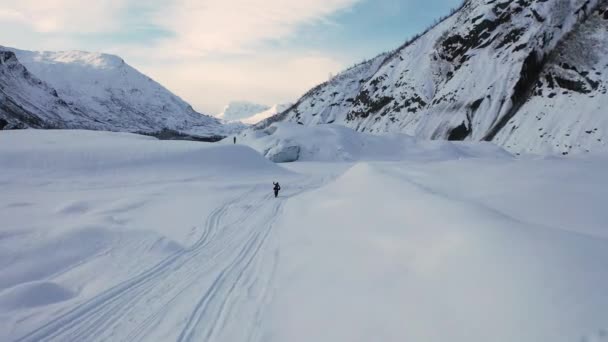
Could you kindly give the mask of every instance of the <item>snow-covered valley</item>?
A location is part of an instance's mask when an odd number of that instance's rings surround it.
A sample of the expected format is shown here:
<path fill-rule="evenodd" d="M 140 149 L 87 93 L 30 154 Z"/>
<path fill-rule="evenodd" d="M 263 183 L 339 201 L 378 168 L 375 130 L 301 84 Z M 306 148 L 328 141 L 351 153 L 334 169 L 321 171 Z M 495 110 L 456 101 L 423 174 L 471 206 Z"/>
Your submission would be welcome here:
<path fill-rule="evenodd" d="M 181 134 L 213 140 L 242 129 L 244 125 L 222 124 L 218 119 L 196 112 L 190 105 L 161 85 L 129 65 L 118 56 L 80 51 L 34 52 L 0 46 L 0 129 L 28 128 L 85 129 L 153 134 L 158 135 L 164 131 L 165 139 L 169 133 L 175 137 Z"/>
<path fill-rule="evenodd" d="M 401 135 L 382 137 L 364 135 L 345 128 L 326 125 L 313 128 L 283 124 L 255 136 L 239 135 L 236 146 L 230 138 L 220 144 L 166 141 L 125 133 L 52 130 L 3 131 L 0 137 L 0 341 L 509 341 L 607 341 L 608 331 L 608 214 L 606 210 L 608 157 L 605 153 L 568 158 L 513 156 L 490 144 L 425 141 Z M 302 157 L 297 163 L 275 164 L 263 157 L 269 148 L 281 149 L 298 145 Z M 283 189 L 276 200 L 272 194 L 272 181 L 279 181 Z"/>

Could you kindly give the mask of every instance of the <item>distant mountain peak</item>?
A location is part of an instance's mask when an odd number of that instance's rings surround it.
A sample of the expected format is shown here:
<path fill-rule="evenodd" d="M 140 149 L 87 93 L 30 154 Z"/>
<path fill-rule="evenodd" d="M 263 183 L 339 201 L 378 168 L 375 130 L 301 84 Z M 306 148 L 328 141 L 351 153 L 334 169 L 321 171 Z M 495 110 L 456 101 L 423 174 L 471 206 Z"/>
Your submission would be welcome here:
<path fill-rule="evenodd" d="M 215 117 L 227 121 L 238 121 L 247 124 L 255 124 L 261 121 L 279 113 L 287 109 L 291 104 L 276 104 L 272 106 L 269 106 L 247 101 L 231 101 L 224 109 L 224 110 Z"/>
<path fill-rule="evenodd" d="M 223 111 L 215 117 L 228 121 L 237 121 L 248 118 L 256 114 L 270 109 L 269 106 L 248 101 L 239 101 L 232 101 L 224 107 Z"/>
<path fill-rule="evenodd" d="M 0 84 L 4 90 L 2 96 L 6 102 L 12 104 L 0 109 L 0 118 L 9 123 L 5 127 L 62 128 L 81 128 L 101 130 L 153 133 L 165 130 L 172 130 L 198 136 L 220 136 L 230 134 L 237 126 L 225 126 L 215 118 L 198 113 L 187 103 L 156 82 L 127 64 L 120 57 L 107 54 L 80 51 L 36 52 L 0 47 L 0 64 L 8 62 L 14 64 L 12 69 L 0 70 Z M 15 68 L 19 68 L 22 72 L 14 72 Z"/>

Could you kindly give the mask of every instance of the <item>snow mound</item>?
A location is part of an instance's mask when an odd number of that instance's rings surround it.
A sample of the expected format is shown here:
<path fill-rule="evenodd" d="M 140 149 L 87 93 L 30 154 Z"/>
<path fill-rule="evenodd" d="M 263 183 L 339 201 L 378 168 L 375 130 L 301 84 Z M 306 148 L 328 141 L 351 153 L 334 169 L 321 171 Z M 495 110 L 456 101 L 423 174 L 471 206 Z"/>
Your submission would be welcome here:
<path fill-rule="evenodd" d="M 3 132 L 0 136 L 0 157 L 3 161 L 3 167 L 0 173 L 8 173 L 12 171 L 34 175 L 40 174 L 59 175 L 73 174 L 78 175 L 113 174 L 117 175 L 135 173 L 153 176 L 160 172 L 172 172 L 176 175 L 193 174 L 199 177 L 242 174 L 250 172 L 285 172 L 260 156 L 257 152 L 245 146 L 236 146 L 184 141 L 161 141 L 150 137 L 127 133 L 122 133 L 70 130 L 20 130 Z M 77 211 L 83 208 L 63 208 L 67 211 Z"/>
<path fill-rule="evenodd" d="M 601 209 L 593 204 L 596 195 L 605 195 L 605 187 L 594 187 L 591 198 L 567 188 L 561 190 L 561 197 L 569 193 L 576 197 L 569 210 L 555 211 L 563 200 L 550 191 L 530 197 L 519 189 L 520 182 L 538 190 L 552 190 L 566 178 L 584 185 L 586 170 L 565 168 L 550 161 L 498 160 L 481 159 L 434 163 L 358 163 L 331 184 L 292 199 L 285 207 L 281 221 L 281 257 L 277 273 L 277 292 L 272 305 L 273 329 L 268 333 L 277 341 L 488 341 L 582 341 L 582 337 L 604 326 L 608 301 L 602 286 L 608 278 L 608 240 L 577 232 L 576 224 L 568 231 L 559 226 L 560 218 L 571 216 L 580 219 L 589 214 L 587 206 L 593 206 L 593 215 L 599 221 L 606 222 Z M 529 214 L 537 204 L 540 199 L 552 212 L 533 223 Z M 603 173 L 605 163 L 589 162 L 588 167 L 599 178 Z M 458 192 L 441 187 L 447 183 L 457 189 L 461 179 L 467 180 Z M 474 182 L 490 170 L 494 180 Z M 472 169 L 450 169 L 456 164 L 469 164 Z M 529 176 L 531 170 L 544 171 L 545 177 Z M 505 201 L 504 193 L 509 193 L 512 201 Z"/>
<path fill-rule="evenodd" d="M 436 160 L 481 157 L 511 157 L 508 153 L 495 145 L 488 143 L 470 143 L 422 140 L 403 134 L 395 134 L 380 136 L 357 132 L 349 128 L 339 125 L 322 125 L 309 127 L 286 122 L 277 122 L 262 130 L 247 130 L 237 137 L 237 141 L 252 147 L 269 159 L 276 162 L 309 161 L 349 161 L 364 160 L 387 161 L 410 160 Z M 225 141 L 231 143 L 232 138 Z"/>
<path fill-rule="evenodd" d="M 60 285 L 52 282 L 43 281 L 35 282 L 21 284 L 0 293 L 0 309 L 4 311 L 9 311 L 17 309 L 37 307 L 44 306 L 68 300 L 74 297 L 75 293 Z"/>

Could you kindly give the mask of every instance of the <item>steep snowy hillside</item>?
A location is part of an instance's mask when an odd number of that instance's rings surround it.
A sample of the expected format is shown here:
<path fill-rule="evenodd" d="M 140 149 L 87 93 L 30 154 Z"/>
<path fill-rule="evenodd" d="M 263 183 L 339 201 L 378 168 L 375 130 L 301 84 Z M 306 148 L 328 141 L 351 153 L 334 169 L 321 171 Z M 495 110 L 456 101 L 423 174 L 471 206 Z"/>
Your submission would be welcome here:
<path fill-rule="evenodd" d="M 230 122 L 238 121 L 242 123 L 251 125 L 259 123 L 259 122 L 284 111 L 289 108 L 292 104 L 278 104 L 271 107 L 246 101 L 233 101 L 227 105 L 221 113 L 216 116 L 218 118 Z"/>
<path fill-rule="evenodd" d="M 608 1 L 604 3 L 593 12 L 589 18 L 572 32 L 549 56 L 541 74 L 535 85 L 531 96 L 518 112 L 494 138 L 496 142 L 510 149 L 539 151 L 543 152 L 547 149 L 560 151 L 564 154 L 595 150 L 600 145 L 606 146 L 608 141 L 608 91 Z"/>
<path fill-rule="evenodd" d="M 6 58 L 12 65 L 3 65 L 2 81 L 4 87 L 3 94 L 9 103 L 14 103 L 13 107 L 21 107 L 28 112 L 28 120 L 22 120 L 23 115 L 17 110 L 4 111 L 5 120 L 12 122 L 16 121 L 25 126 L 46 128 L 50 127 L 83 128 L 122 131 L 155 132 L 165 129 L 169 129 L 199 136 L 222 135 L 226 129 L 217 119 L 197 113 L 192 107 L 156 82 L 131 67 L 118 57 L 109 55 L 77 51 L 57 52 L 32 52 L 0 47 L 1 52 L 11 58 Z M 52 98 L 56 98 L 60 105 L 53 106 L 50 100 L 39 93 L 50 93 Z"/>
<path fill-rule="evenodd" d="M 564 153 L 578 147 L 577 151 L 596 149 L 604 144 L 608 133 L 608 117 L 599 114 L 597 109 L 605 106 L 606 62 L 605 58 L 608 0 L 529 0 L 509 1 L 467 0 L 457 11 L 434 27 L 391 53 L 384 54 L 344 72 L 307 93 L 289 110 L 258 125 L 262 128 L 277 120 L 287 120 L 309 125 L 335 122 L 366 132 L 403 132 L 425 138 L 457 140 L 494 141 L 516 152 Z"/>
<path fill-rule="evenodd" d="M 42 128 L 51 128 L 81 126 L 85 128 L 95 128 L 98 124 L 79 111 L 69 105 L 58 95 L 56 90 L 30 73 L 18 60 L 13 52 L 0 49 L 0 129 L 29 127 Z"/>

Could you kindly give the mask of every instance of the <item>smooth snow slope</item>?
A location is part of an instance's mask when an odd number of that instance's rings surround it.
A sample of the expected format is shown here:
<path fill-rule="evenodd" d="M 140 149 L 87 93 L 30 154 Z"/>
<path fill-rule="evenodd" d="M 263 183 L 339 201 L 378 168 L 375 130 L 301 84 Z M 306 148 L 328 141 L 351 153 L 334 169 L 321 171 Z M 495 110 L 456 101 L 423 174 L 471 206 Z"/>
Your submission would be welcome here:
<path fill-rule="evenodd" d="M 606 341 L 608 305 L 604 284 L 608 281 L 608 214 L 606 210 L 608 157 L 601 154 L 586 158 L 517 159 L 490 145 L 420 141 L 404 136 L 378 139 L 329 125 L 318 130 L 278 125 L 273 137 L 292 134 L 304 149 L 315 145 L 305 138 L 315 137 L 360 149 L 356 160 L 332 162 L 335 150 L 317 152 L 327 160 L 284 164 L 288 169 L 275 165 L 251 148 L 241 145 L 162 141 L 126 133 L 24 130 L 0 132 L 0 327 L 0 341 L 378 341 L 526 341 Z M 283 189 L 278 199 L 272 198 L 272 181 L 279 181 Z M 405 150 L 391 159 L 377 152 Z"/>
<path fill-rule="evenodd" d="M 608 159 L 595 161 L 473 159 L 426 163 L 362 163 L 355 166 L 329 186 L 290 200 L 281 219 L 281 250 L 276 295 L 268 314 L 270 324 L 264 341 L 418 341 L 422 342 L 519 341 L 606 341 L 608 302 L 604 287 L 608 279 L 608 218 L 602 203 L 608 192 L 603 174 L 608 170 Z"/>

